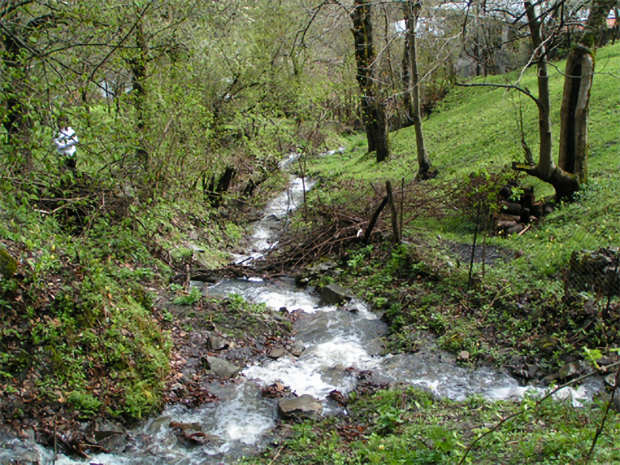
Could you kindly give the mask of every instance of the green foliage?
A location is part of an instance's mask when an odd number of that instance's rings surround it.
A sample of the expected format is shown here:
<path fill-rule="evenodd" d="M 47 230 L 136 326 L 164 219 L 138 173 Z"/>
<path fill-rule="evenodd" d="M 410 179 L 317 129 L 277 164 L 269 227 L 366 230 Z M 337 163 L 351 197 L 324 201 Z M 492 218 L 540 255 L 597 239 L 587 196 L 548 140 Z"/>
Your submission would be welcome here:
<path fill-rule="evenodd" d="M 490 402 L 474 396 L 461 402 L 434 399 L 429 393 L 412 388 L 401 390 L 380 391 L 371 395 L 353 396 L 347 408 L 349 415 L 341 418 L 310 421 L 293 426 L 293 433 L 278 449 L 279 461 L 295 465 L 323 463 L 362 464 L 457 464 L 468 445 L 512 412 L 521 412 L 520 416 L 486 437 L 470 451 L 467 463 L 483 464 L 564 463 L 579 463 L 588 451 L 592 436 L 604 413 L 604 409 L 596 404 L 577 409 L 564 402 L 546 401 L 537 407 L 534 399 L 527 398 L 520 402 Z M 607 420 L 605 431 L 599 440 L 592 463 L 613 463 L 620 459 L 615 440 L 620 431 L 620 421 L 617 415 L 612 414 Z M 243 462 L 257 464 L 270 463 L 275 452 L 267 451 L 264 456 Z"/>
<path fill-rule="evenodd" d="M 96 398 L 92 394 L 79 391 L 72 391 L 69 395 L 67 400 L 71 404 L 78 410 L 80 411 L 83 416 L 88 417 L 96 415 L 98 413 L 102 403 Z"/>
<path fill-rule="evenodd" d="M 237 294 L 229 294 L 226 300 L 227 305 L 232 311 L 240 313 L 258 314 L 266 312 L 267 308 L 264 303 L 253 303 L 246 300 L 241 295 Z"/>
<path fill-rule="evenodd" d="M 179 305 L 186 305 L 190 306 L 196 303 L 202 298 L 202 294 L 199 288 L 195 287 L 190 287 L 189 292 L 181 294 L 174 298 L 173 303 Z"/>

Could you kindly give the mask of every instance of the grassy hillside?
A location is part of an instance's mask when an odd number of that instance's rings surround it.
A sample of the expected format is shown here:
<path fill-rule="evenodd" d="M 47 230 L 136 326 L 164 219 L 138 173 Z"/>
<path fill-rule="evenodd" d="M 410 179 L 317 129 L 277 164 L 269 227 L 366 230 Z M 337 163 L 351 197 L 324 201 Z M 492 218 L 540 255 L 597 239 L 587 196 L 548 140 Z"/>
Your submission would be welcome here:
<path fill-rule="evenodd" d="M 548 369 L 558 368 L 570 358 L 577 358 L 584 345 L 608 348 L 619 340 L 617 322 L 612 318 L 599 318 L 607 296 L 582 294 L 569 296 L 564 292 L 566 267 L 573 251 L 620 246 L 619 162 L 620 140 L 618 128 L 620 99 L 618 75 L 613 71 L 620 69 L 620 43 L 597 51 L 597 71 L 591 99 L 589 182 L 573 202 L 556 206 L 555 211 L 532 224 L 524 235 L 494 235 L 492 231 L 480 233 L 489 247 L 489 256 L 502 257 L 491 266 L 476 263 L 471 283 L 468 265 L 477 214 L 473 199 L 490 198 L 492 206 L 504 179 L 516 176 L 510 167 L 512 161 L 522 161 L 518 116 L 521 105 L 526 138 L 535 154 L 537 149 L 537 114 L 533 103 L 513 92 L 490 87 L 455 88 L 424 123 L 428 152 L 440 176 L 424 183 L 414 181 L 417 170 L 413 127 L 392 134 L 393 156 L 386 162 L 377 164 L 372 154 L 367 154 L 364 134 L 350 138 L 347 153 L 314 160 L 310 172 L 322 180 L 322 190 L 315 194 L 315 202 L 331 202 L 345 210 L 367 205 L 366 215 L 382 195 L 384 180 L 392 180 L 398 198 L 402 178 L 406 181 L 403 240 L 411 245 L 394 249 L 377 245 L 356 250 L 346 266 L 346 279 L 392 319 L 397 339 L 406 339 L 401 328 L 410 326 L 429 328 L 441 336 L 447 349 L 465 349 L 484 358 L 507 360 L 500 355 L 506 346 L 523 356 L 545 359 Z M 553 100 L 556 150 L 564 62 L 557 62 L 550 84 Z M 553 195 L 552 187 L 525 175 L 518 175 L 519 186 L 533 186 L 537 199 Z M 521 86 L 536 89 L 535 69 L 528 69 L 521 78 Z M 518 73 L 487 78 L 487 82 L 506 83 L 518 80 Z M 553 335 L 555 350 L 543 350 L 545 339 Z M 612 299 L 609 307 L 617 309 L 617 299 Z M 387 208 L 383 219 L 389 224 Z M 520 335 L 529 335 L 526 343 Z"/>
<path fill-rule="evenodd" d="M 617 155 L 620 151 L 620 97 L 617 71 L 620 67 L 620 44 L 600 49 L 597 54 L 597 71 L 591 96 L 590 131 L 589 183 L 582 192 L 578 201 L 564 207 L 550 216 L 531 234 L 501 242 L 503 246 L 527 251 L 516 265 L 526 262 L 535 262 L 537 271 L 550 272 L 565 260 L 567 252 L 575 248 L 617 245 L 620 238 L 620 206 L 616 200 L 620 189 L 620 179 L 617 175 L 620 163 Z M 538 140 L 536 108 L 531 101 L 515 92 L 502 89 L 457 87 L 452 90 L 434 113 L 423 122 L 427 148 L 432 162 L 440 171 L 440 177 L 426 184 L 432 187 L 447 183 L 460 186 L 470 173 L 484 170 L 494 174 L 507 169 L 511 162 L 523 160 L 519 131 L 519 108 L 522 108 L 527 141 L 535 154 Z M 361 134 L 350 140 L 350 149 L 345 155 L 321 159 L 313 165 L 313 174 L 330 179 L 352 179 L 360 181 L 363 189 L 369 189 L 368 182 L 381 182 L 389 178 L 395 183 L 404 178 L 409 181 L 414 178 L 417 170 L 415 155 L 415 137 L 413 128 L 407 128 L 392 134 L 392 155 L 387 163 L 376 164 L 373 156 L 365 153 L 366 145 L 365 137 Z M 550 84 L 552 99 L 555 153 L 558 147 L 559 114 L 563 77 L 564 62 L 557 62 L 552 69 Z M 462 241 L 470 241 L 461 224 L 455 225 L 448 220 L 432 224 L 425 218 L 423 226 L 426 231 L 451 236 Z M 537 198 L 553 194 L 552 187 L 530 177 L 522 177 L 522 184 L 534 186 Z M 531 68 L 522 77 L 521 86 L 536 90 L 535 69 Z M 489 78 L 488 83 L 514 83 L 518 78 L 518 72 Z M 561 250 L 550 251 L 546 242 L 551 239 L 562 244 Z"/>

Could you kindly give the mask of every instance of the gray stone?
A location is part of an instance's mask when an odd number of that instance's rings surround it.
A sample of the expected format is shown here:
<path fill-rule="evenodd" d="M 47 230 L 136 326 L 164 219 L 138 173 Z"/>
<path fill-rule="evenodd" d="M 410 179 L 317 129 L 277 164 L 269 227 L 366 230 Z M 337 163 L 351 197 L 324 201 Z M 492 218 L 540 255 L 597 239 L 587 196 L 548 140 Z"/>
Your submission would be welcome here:
<path fill-rule="evenodd" d="M 620 268 L 618 265 L 620 262 L 620 248 L 611 248 L 602 248 L 595 251 L 589 250 L 574 251 L 570 259 L 568 269 L 565 278 L 567 287 L 576 292 L 585 291 L 597 293 L 607 296 L 620 295 Z"/>
<path fill-rule="evenodd" d="M 336 284 L 329 284 L 329 285 L 319 288 L 319 293 L 322 305 L 336 305 L 341 303 L 350 301 L 354 296 L 346 289 Z"/>
<path fill-rule="evenodd" d="M 305 346 L 300 342 L 295 341 L 290 348 L 290 352 L 293 356 L 298 357 L 302 355 L 302 354 L 305 350 Z"/>
<path fill-rule="evenodd" d="M 323 408 L 322 403 L 318 400 L 309 395 L 306 394 L 299 397 L 287 399 L 281 399 L 278 403 L 278 408 L 279 412 L 283 417 L 288 418 L 293 417 L 308 418 L 320 415 Z"/>
<path fill-rule="evenodd" d="M 605 376 L 604 380 L 607 385 L 612 388 L 615 387 L 615 373 L 612 373 Z"/>
<path fill-rule="evenodd" d="M 220 336 L 213 334 L 209 334 L 207 341 L 207 346 L 209 350 L 218 351 L 225 349 L 229 347 L 229 342 Z"/>
<path fill-rule="evenodd" d="M 276 359 L 280 358 L 286 355 L 286 350 L 282 347 L 275 347 L 271 349 L 270 349 L 267 355 L 268 355 L 269 358 Z"/>
<path fill-rule="evenodd" d="M 525 229 L 525 225 L 524 225 L 520 223 L 516 223 L 506 229 L 506 234 L 510 235 L 513 234 L 517 234 L 521 232 Z"/>
<path fill-rule="evenodd" d="M 370 341 L 367 345 L 366 350 L 368 354 L 373 356 L 380 355 L 384 353 L 386 349 L 385 345 L 385 341 L 383 337 L 376 337 Z"/>
<path fill-rule="evenodd" d="M 231 378 L 236 376 L 241 370 L 241 368 L 231 363 L 224 359 L 216 357 L 211 356 L 207 356 L 206 359 L 207 366 L 216 376 L 224 378 Z"/>
<path fill-rule="evenodd" d="M 108 437 L 115 435 L 122 435 L 126 433 L 125 429 L 121 425 L 105 420 L 97 422 L 94 433 L 95 439 L 99 442 Z"/>
<path fill-rule="evenodd" d="M 42 464 L 41 457 L 40 453 L 36 450 L 31 450 L 23 452 L 19 457 L 15 463 L 26 465 L 38 465 Z"/>

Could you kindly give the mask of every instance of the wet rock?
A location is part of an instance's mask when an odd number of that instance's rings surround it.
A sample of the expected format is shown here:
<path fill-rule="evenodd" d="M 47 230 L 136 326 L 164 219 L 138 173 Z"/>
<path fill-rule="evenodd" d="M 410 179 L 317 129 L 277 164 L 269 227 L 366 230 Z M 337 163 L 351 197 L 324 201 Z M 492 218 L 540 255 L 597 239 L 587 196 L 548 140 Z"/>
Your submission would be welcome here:
<path fill-rule="evenodd" d="M 169 425 L 171 427 L 169 428 L 178 429 L 184 431 L 201 431 L 201 425 L 198 423 L 185 423 L 181 422 L 171 421 Z"/>
<path fill-rule="evenodd" d="M 336 305 L 341 303 L 350 301 L 354 296 L 346 289 L 336 284 L 329 284 L 329 285 L 319 288 L 319 293 L 322 305 Z"/>
<path fill-rule="evenodd" d="M 376 337 L 369 342 L 366 348 L 367 354 L 374 356 L 383 354 L 386 350 L 384 338 L 382 337 Z"/>
<path fill-rule="evenodd" d="M 164 425 L 168 425 L 171 420 L 172 419 L 168 416 L 163 415 L 153 420 L 151 424 L 148 427 L 147 432 L 150 434 L 155 434 L 159 432 Z"/>
<path fill-rule="evenodd" d="M 126 445 L 127 439 L 127 434 L 125 430 L 122 426 L 112 422 L 103 420 L 95 425 L 94 437 L 98 445 L 109 451 L 114 451 L 121 450 Z"/>
<path fill-rule="evenodd" d="M 346 406 L 348 402 L 348 398 L 338 390 L 333 390 L 328 394 L 328 398 L 334 401 L 340 405 L 342 406 Z"/>
<path fill-rule="evenodd" d="M 604 381 L 606 385 L 612 388 L 616 387 L 615 382 L 615 373 L 613 373 L 606 376 L 605 375 Z"/>
<path fill-rule="evenodd" d="M 28 448 L 17 447 L 11 451 L 5 456 L 0 450 L 0 457 L 1 463 L 13 464 L 20 465 L 42 465 L 43 463 L 41 455 L 34 447 Z M 3 460 L 7 460 L 6 462 Z"/>
<path fill-rule="evenodd" d="M 286 355 L 286 350 L 282 347 L 275 347 L 271 349 L 270 349 L 268 353 L 268 357 L 272 359 L 277 359 L 282 357 Z"/>
<path fill-rule="evenodd" d="M 285 418 L 309 418 L 317 416 L 322 412 L 323 407 L 321 402 L 309 395 L 306 394 L 299 397 L 288 399 L 281 399 L 278 403 L 278 409 L 281 416 Z"/>
<path fill-rule="evenodd" d="M 208 434 L 203 432 L 200 424 L 196 423 L 188 423 L 174 422 L 174 421 L 170 423 L 170 427 L 174 429 L 178 437 L 184 441 L 188 445 L 205 445 L 210 444 L 210 445 L 223 443 L 223 440 L 219 436 Z"/>
<path fill-rule="evenodd" d="M 98 422 L 95 426 L 94 433 L 95 441 L 99 442 L 111 436 L 116 435 L 122 435 L 126 433 L 125 429 L 121 425 L 114 423 L 110 421 L 103 420 Z"/>
<path fill-rule="evenodd" d="M 302 354 L 305 350 L 305 346 L 300 342 L 296 341 L 291 346 L 289 351 L 293 356 L 298 357 L 302 355 Z"/>
<path fill-rule="evenodd" d="M 207 356 L 205 361 L 207 368 L 213 372 L 216 376 L 224 378 L 231 378 L 237 375 L 241 370 L 241 368 L 231 363 L 224 359 L 216 357 L 211 356 Z"/>
<path fill-rule="evenodd" d="M 275 382 L 270 385 L 265 387 L 261 389 L 261 396 L 269 398 L 277 398 L 281 397 L 287 393 L 290 393 L 290 391 L 285 385 L 280 382 Z"/>
<path fill-rule="evenodd" d="M 564 365 L 559 371 L 556 378 L 562 380 L 567 380 L 576 376 L 580 374 L 580 369 L 577 363 L 571 362 Z"/>
<path fill-rule="evenodd" d="M 525 368 L 526 370 L 526 377 L 529 379 L 533 379 L 537 378 L 540 372 L 540 368 L 535 364 L 526 364 Z"/>
<path fill-rule="evenodd" d="M 209 350 L 215 351 L 219 351 L 225 349 L 229 347 L 229 342 L 225 339 L 220 336 L 213 334 L 209 334 L 207 341 L 207 346 Z"/>

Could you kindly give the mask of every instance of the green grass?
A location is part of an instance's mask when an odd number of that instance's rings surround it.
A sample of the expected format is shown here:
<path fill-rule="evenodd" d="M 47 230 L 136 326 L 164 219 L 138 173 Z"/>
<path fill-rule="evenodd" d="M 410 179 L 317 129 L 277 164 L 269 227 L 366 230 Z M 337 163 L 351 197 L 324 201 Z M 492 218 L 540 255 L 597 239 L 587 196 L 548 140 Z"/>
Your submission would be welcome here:
<path fill-rule="evenodd" d="M 601 422 L 604 410 L 598 404 L 576 409 L 565 403 L 545 401 L 538 406 L 531 398 L 520 403 L 504 402 L 488 402 L 476 397 L 460 402 L 433 399 L 429 394 L 412 388 L 401 390 L 380 391 L 373 395 L 360 396 L 347 406 L 348 416 L 286 426 L 288 439 L 280 445 L 272 448 L 258 458 L 247 459 L 244 463 L 258 464 L 319 465 L 404 464 L 408 465 L 437 464 L 453 465 L 459 462 L 468 446 L 479 436 L 488 431 L 503 418 L 517 411 L 520 415 L 480 441 L 471 449 L 464 464 L 549 464 L 580 463 L 588 453 L 596 428 Z M 620 449 L 617 442 L 620 432 L 620 416 L 612 412 L 608 418 L 590 463 L 611 464 L 620 462 Z"/>
<path fill-rule="evenodd" d="M 616 71 L 620 68 L 620 43 L 598 50 L 597 55 L 597 71 L 591 95 L 590 132 L 589 182 L 578 196 L 578 201 L 566 206 L 545 219 L 536 229 L 535 233 L 500 241 L 505 246 L 525 252 L 522 258 L 512 265 L 547 275 L 551 274 L 562 264 L 571 249 L 617 245 L 620 239 L 620 206 L 617 201 L 620 185 L 619 169 L 620 133 L 618 129 L 620 101 Z M 424 123 L 427 149 L 433 163 L 440 171 L 440 178 L 427 182 L 429 186 L 460 186 L 470 173 L 484 171 L 497 173 L 507 169 L 511 162 L 523 160 L 518 125 L 519 104 L 523 109 L 526 138 L 536 155 L 538 139 L 536 107 L 528 98 L 503 89 L 455 87 Z M 368 183 L 380 184 L 387 179 L 397 182 L 402 178 L 412 181 L 417 171 L 414 128 L 407 128 L 392 134 L 392 155 L 387 162 L 376 164 L 373 154 L 366 154 L 366 143 L 363 134 L 351 137 L 346 154 L 317 159 L 310 168 L 315 176 L 336 181 L 328 188 L 338 190 L 337 184 L 345 180 L 357 180 L 363 190 L 369 190 Z M 462 241 L 471 241 L 469 230 L 449 220 L 435 221 L 423 219 L 413 223 L 410 234 L 420 227 L 429 233 L 440 234 Z M 552 67 L 550 83 L 555 152 L 558 148 L 559 118 L 564 62 L 558 62 Z M 543 198 L 554 193 L 550 186 L 530 177 L 525 177 L 522 184 L 534 186 L 537 198 Z M 530 69 L 523 76 L 520 86 L 536 90 L 535 69 Z M 488 77 L 487 83 L 512 83 L 518 78 L 517 72 L 502 76 Z M 549 243 L 554 241 L 563 247 L 550 247 Z M 332 196 L 345 195 L 338 192 L 329 192 Z"/>
<path fill-rule="evenodd" d="M 467 179 L 471 173 L 511 173 L 510 162 L 523 160 L 518 124 L 519 105 L 522 105 L 526 138 L 536 155 L 537 149 L 537 114 L 535 106 L 528 98 L 504 89 L 481 87 L 469 88 L 457 87 L 452 89 L 436 110 L 423 122 L 428 152 L 435 167 L 439 169 L 439 178 L 425 182 L 423 189 L 440 193 L 434 197 L 446 202 L 437 204 L 437 210 L 445 213 L 436 217 L 423 215 L 405 224 L 404 239 L 410 240 L 421 237 L 446 239 L 461 243 L 471 243 L 474 227 L 471 218 L 452 201 L 455 191 L 464 198 L 470 190 Z M 497 266 L 490 273 L 498 277 L 512 275 L 522 281 L 527 274 L 527 281 L 559 277 L 572 251 L 585 248 L 593 249 L 620 245 L 620 205 L 617 200 L 620 187 L 619 169 L 620 135 L 617 124 L 620 120 L 620 96 L 617 76 L 613 71 L 620 69 L 620 43 L 597 51 L 597 71 L 591 96 L 590 127 L 589 181 L 577 195 L 576 201 L 564 205 L 535 225 L 525 235 L 506 238 L 490 237 L 488 243 L 512 250 L 518 257 L 505 266 Z M 371 193 L 370 182 L 380 188 L 386 179 L 398 185 L 403 177 L 409 183 L 417 173 L 414 129 L 406 128 L 391 134 L 392 154 L 388 162 L 376 163 L 374 155 L 366 153 L 366 142 L 363 133 L 350 137 L 346 154 L 316 159 L 311 165 L 310 172 L 323 180 L 324 187 L 318 195 L 323 200 L 344 204 L 359 203 L 359 193 Z M 555 153 L 558 147 L 559 111 L 563 80 L 564 61 L 552 66 L 550 85 L 552 99 Z M 552 187 L 532 177 L 521 175 L 521 186 L 534 186 L 537 200 L 553 195 Z M 536 90 L 535 69 L 530 69 L 523 75 L 520 86 Z M 517 73 L 486 78 L 489 83 L 511 83 L 519 77 Z M 416 211 L 405 211 L 405 216 L 416 215 Z M 356 185 L 356 193 L 349 192 L 351 184 Z"/>

